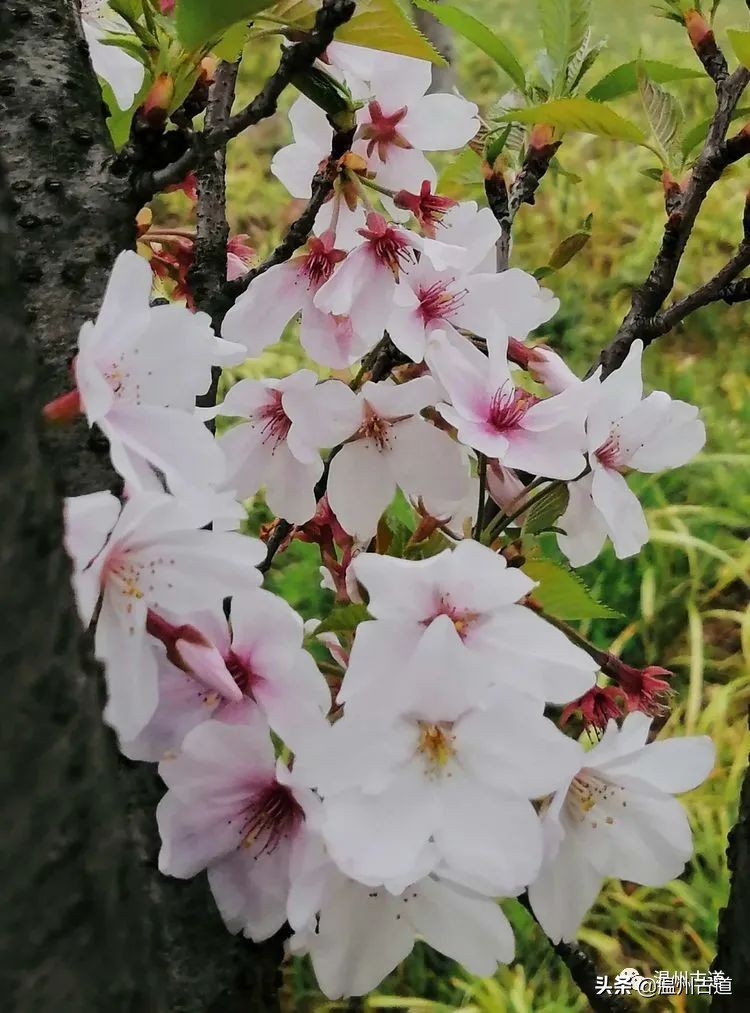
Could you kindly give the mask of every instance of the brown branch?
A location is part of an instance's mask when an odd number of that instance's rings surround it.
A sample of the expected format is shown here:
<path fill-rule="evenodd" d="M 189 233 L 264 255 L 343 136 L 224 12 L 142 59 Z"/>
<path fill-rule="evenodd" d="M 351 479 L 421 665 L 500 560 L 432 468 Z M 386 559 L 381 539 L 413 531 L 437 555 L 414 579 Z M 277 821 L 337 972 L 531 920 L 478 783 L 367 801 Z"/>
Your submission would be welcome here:
<path fill-rule="evenodd" d="M 501 228 L 501 235 L 497 245 L 497 261 L 498 271 L 508 270 L 512 229 L 517 214 L 523 204 L 534 205 L 536 193 L 544 176 L 548 170 L 552 159 L 560 146 L 560 142 L 551 142 L 540 145 L 530 145 L 526 153 L 522 167 L 509 189 L 500 172 L 492 172 L 485 181 L 485 191 L 489 206 Z"/>
<path fill-rule="evenodd" d="M 136 183 L 136 190 L 143 200 L 147 200 L 170 185 L 178 183 L 193 169 L 205 161 L 215 152 L 224 147 L 231 139 L 275 113 L 279 98 L 294 77 L 311 66 L 324 52 L 333 39 L 336 29 L 350 20 L 355 10 L 355 0 L 323 0 L 323 5 L 317 13 L 314 26 L 303 40 L 284 49 L 277 69 L 254 99 L 245 107 L 221 125 L 195 135 L 191 145 L 180 158 L 163 169 L 143 175 Z"/>
<path fill-rule="evenodd" d="M 634 341 L 641 338 L 646 345 L 666 331 L 655 329 L 655 321 L 664 302 L 672 290 L 677 272 L 698 215 L 710 190 L 728 166 L 750 152 L 750 134 L 745 130 L 727 141 L 726 134 L 733 113 L 750 80 L 750 70 L 742 67 L 717 85 L 717 107 L 709 128 L 707 139 L 694 165 L 690 179 L 683 191 L 679 207 L 668 217 L 661 245 L 646 281 L 633 293 L 631 307 L 611 343 L 601 352 L 599 360 L 605 376 L 621 365 Z"/>

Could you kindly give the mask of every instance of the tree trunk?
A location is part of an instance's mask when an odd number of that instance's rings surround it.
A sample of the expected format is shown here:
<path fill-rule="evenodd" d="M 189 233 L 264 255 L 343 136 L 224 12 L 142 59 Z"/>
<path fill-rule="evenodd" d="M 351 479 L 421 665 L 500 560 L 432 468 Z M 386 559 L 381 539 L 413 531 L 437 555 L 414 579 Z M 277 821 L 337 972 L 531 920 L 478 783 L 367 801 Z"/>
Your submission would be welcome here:
<path fill-rule="evenodd" d="M 3 676 L 6 686 L 4 789 L 4 856 L 11 875 L 2 907 L 9 939 L 2 992 L 15 1011 L 179 1013 L 273 1011 L 276 1007 L 282 945 L 278 937 L 257 948 L 225 931 L 202 875 L 186 884 L 160 876 L 155 866 L 158 849 L 154 808 L 164 790 L 153 766 L 130 764 L 119 758 L 113 738 L 101 723 L 101 677 L 82 644 L 69 585 L 69 566 L 63 550 L 59 492 L 75 495 L 115 486 L 103 439 L 91 436 L 83 423 L 39 430 L 40 405 L 71 387 L 69 371 L 82 321 L 95 317 L 115 255 L 135 243 L 134 204 L 127 178 L 117 174 L 99 91 L 91 70 L 75 0 L 0 0 L 0 114 L 9 201 L 4 203 L 2 279 L 3 351 L 0 446 L 3 468 L 0 558 L 3 562 Z"/>

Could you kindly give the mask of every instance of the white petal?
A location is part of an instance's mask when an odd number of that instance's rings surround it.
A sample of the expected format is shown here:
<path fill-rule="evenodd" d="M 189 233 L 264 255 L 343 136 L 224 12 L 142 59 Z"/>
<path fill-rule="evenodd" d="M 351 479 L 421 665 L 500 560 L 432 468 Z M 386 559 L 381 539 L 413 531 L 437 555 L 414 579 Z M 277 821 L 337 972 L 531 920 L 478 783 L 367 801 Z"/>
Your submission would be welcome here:
<path fill-rule="evenodd" d="M 679 793 L 691 790 L 703 782 L 713 769 L 716 757 L 716 748 L 708 736 L 671 739 L 656 741 L 635 752 L 607 763 L 597 762 L 597 769 L 605 770 L 615 782 L 636 787 L 642 782 L 662 792 Z"/>
<path fill-rule="evenodd" d="M 129 602 L 130 612 L 113 599 L 111 593 L 105 593 L 97 622 L 95 644 L 97 657 L 104 662 L 108 693 L 108 699 L 104 714 L 105 719 L 124 741 L 132 740 L 142 731 L 155 711 L 158 700 L 158 678 L 156 657 L 146 636 L 145 625 L 146 608 L 143 602 L 135 599 Z"/>
<path fill-rule="evenodd" d="M 622 559 L 637 554 L 648 540 L 648 527 L 643 509 L 637 497 L 630 489 L 624 477 L 613 470 L 602 468 L 595 468 L 592 484 L 592 499 L 605 520 L 618 558 Z"/>
<path fill-rule="evenodd" d="M 258 356 L 268 347 L 279 340 L 288 321 L 303 308 L 307 295 L 307 286 L 294 262 L 275 266 L 257 276 L 228 312 L 222 326 L 222 336 L 226 339 L 243 344 L 250 356 Z"/>
<path fill-rule="evenodd" d="M 328 498 L 331 508 L 344 529 L 361 541 L 366 541 L 375 533 L 379 519 L 393 498 L 397 485 L 391 474 L 387 453 L 380 450 L 375 441 L 361 439 L 344 445 L 331 461 L 328 485 Z"/>
<path fill-rule="evenodd" d="M 568 506 L 556 525 L 566 534 L 557 534 L 558 545 L 573 567 L 583 566 L 595 559 L 601 551 L 607 536 L 607 524 L 593 501 L 591 493 L 592 476 L 587 476 L 568 485 L 569 497 Z"/>
<path fill-rule="evenodd" d="M 424 97 L 410 107 L 400 126 L 403 134 L 415 148 L 433 151 L 446 151 L 461 147 L 474 137 L 478 129 L 477 106 L 457 95 L 447 94 L 431 94 Z"/>
<path fill-rule="evenodd" d="M 279 930 L 286 920 L 286 907 L 289 885 L 289 843 L 283 840 L 274 849 L 257 856 L 248 848 L 240 847 L 222 860 L 211 865 L 208 870 L 209 884 L 218 908 L 228 930 L 233 933 L 241 932 L 254 941 L 259 942 L 269 938 Z"/>
<path fill-rule="evenodd" d="M 534 914 L 553 943 L 573 941 L 587 911 L 596 899 L 601 888 L 602 877 L 588 861 L 580 840 L 572 836 L 564 840 L 554 861 L 545 864 L 536 880 L 529 886 L 528 895 Z"/>

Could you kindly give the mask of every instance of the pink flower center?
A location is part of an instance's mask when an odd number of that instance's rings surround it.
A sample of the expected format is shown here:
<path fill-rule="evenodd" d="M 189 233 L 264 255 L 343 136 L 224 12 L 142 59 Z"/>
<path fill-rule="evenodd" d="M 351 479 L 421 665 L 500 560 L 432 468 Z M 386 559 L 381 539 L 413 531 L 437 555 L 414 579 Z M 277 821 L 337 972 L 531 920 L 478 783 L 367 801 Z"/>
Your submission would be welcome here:
<path fill-rule="evenodd" d="M 427 626 L 439 616 L 444 615 L 449 617 L 462 641 L 466 639 L 472 627 L 480 617 L 480 613 L 460 608 L 453 604 L 448 595 L 442 594 L 439 598 L 433 614 L 422 624 Z"/>
<path fill-rule="evenodd" d="M 536 403 L 537 397 L 517 387 L 510 390 L 505 386 L 495 392 L 491 401 L 487 420 L 490 426 L 500 433 L 512 431 L 518 428 L 529 409 Z"/>
<path fill-rule="evenodd" d="M 258 416 L 264 423 L 262 428 L 263 442 L 273 441 L 275 448 L 285 440 L 291 427 L 291 421 L 284 411 L 282 403 L 282 392 L 278 390 L 269 390 L 269 401 L 258 411 Z"/>
<path fill-rule="evenodd" d="M 309 251 L 301 260 L 301 271 L 307 277 L 309 287 L 317 290 L 330 278 L 337 264 L 346 258 L 346 252 L 335 248 L 333 244 L 333 235 L 330 231 L 325 233 L 320 238 L 312 236 L 308 242 Z"/>
<path fill-rule="evenodd" d="M 413 147 L 399 131 L 398 127 L 408 112 L 406 105 L 390 114 L 384 113 L 379 102 L 373 100 L 368 106 L 370 122 L 361 127 L 361 137 L 367 140 L 367 156 L 371 156 L 376 146 L 378 150 L 378 156 L 382 162 L 386 162 L 389 145 L 405 149 Z"/>
<path fill-rule="evenodd" d="M 398 281 L 401 266 L 406 263 L 411 262 L 413 258 L 412 247 L 407 237 L 398 229 L 388 224 L 382 216 L 373 212 L 367 217 L 367 228 L 358 229 L 359 234 L 366 239 L 375 258 L 393 273 L 394 278 Z"/>
<path fill-rule="evenodd" d="M 450 281 L 445 280 L 436 282 L 430 287 L 419 289 L 418 294 L 420 302 L 420 313 L 426 325 L 437 320 L 449 319 L 459 310 L 467 293 L 466 289 L 455 292 L 449 290 Z"/>
<path fill-rule="evenodd" d="M 617 469 L 619 465 L 620 449 L 620 443 L 617 433 L 614 429 L 610 434 L 607 439 L 595 452 L 595 456 L 600 463 L 606 468 L 613 469 Z"/>
<path fill-rule="evenodd" d="M 224 660 L 227 669 L 244 696 L 254 699 L 253 689 L 263 678 L 253 668 L 249 660 L 242 658 L 231 649 Z"/>
<path fill-rule="evenodd" d="M 360 438 L 369 439 L 375 442 L 379 450 L 383 451 L 389 448 L 390 432 L 392 425 L 392 421 L 381 417 L 374 410 L 367 401 L 365 401 L 363 421 L 357 434 Z"/>
<path fill-rule="evenodd" d="M 274 852 L 282 842 L 294 836 L 305 817 L 302 809 L 289 788 L 274 780 L 257 794 L 243 814 L 243 824 L 241 830 L 243 847 L 253 849 L 255 858 Z"/>

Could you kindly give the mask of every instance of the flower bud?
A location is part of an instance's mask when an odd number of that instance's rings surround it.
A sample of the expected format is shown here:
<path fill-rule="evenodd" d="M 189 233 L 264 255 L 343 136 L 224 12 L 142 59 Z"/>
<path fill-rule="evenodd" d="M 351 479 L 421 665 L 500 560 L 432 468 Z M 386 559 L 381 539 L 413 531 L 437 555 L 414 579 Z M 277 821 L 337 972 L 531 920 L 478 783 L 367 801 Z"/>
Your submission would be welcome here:
<path fill-rule="evenodd" d="M 152 85 L 141 107 L 141 112 L 144 119 L 152 126 L 158 127 L 163 126 L 166 121 L 167 114 L 175 96 L 175 83 L 173 77 L 167 73 L 162 73 L 156 79 Z"/>
<path fill-rule="evenodd" d="M 43 416 L 47 421 L 58 423 L 69 422 L 76 418 L 81 413 L 82 408 L 79 390 L 75 389 L 46 404 L 43 409 Z"/>
<path fill-rule="evenodd" d="M 544 345 L 537 345 L 530 349 L 527 368 L 533 379 L 547 387 L 551 394 L 558 394 L 580 382 L 578 378 L 556 352 Z"/>

